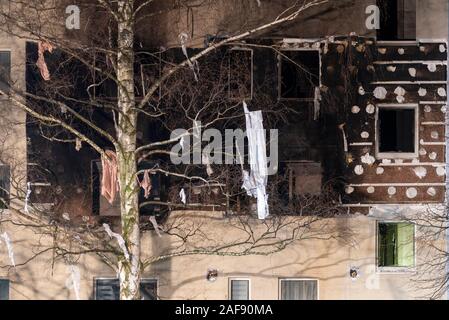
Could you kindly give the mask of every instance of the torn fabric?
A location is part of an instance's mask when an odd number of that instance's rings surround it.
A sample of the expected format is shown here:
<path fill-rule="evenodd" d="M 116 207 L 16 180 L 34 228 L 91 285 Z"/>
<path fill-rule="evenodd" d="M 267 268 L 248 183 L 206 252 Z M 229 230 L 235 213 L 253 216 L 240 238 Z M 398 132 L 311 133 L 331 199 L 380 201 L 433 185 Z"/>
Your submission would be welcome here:
<path fill-rule="evenodd" d="M 144 196 L 147 200 L 149 197 L 151 192 L 152 186 L 151 179 L 149 174 L 149 170 L 146 170 L 145 169 L 144 174 L 142 181 L 139 181 L 139 178 L 137 178 L 139 186 L 144 190 Z"/>
<path fill-rule="evenodd" d="M 321 96 L 321 92 L 319 87 L 315 87 L 314 96 L 314 119 L 316 122 L 319 118 L 320 114 L 320 106 Z"/>
<path fill-rule="evenodd" d="M 125 257 L 129 262 L 130 258 L 129 253 L 124 240 L 122 236 L 116 233 L 112 232 L 109 225 L 105 223 L 104 222 L 103 227 L 110 238 L 116 238 L 117 241 L 119 246 L 123 252 L 125 256 Z"/>
<path fill-rule="evenodd" d="M 28 206 L 32 190 L 31 189 L 31 183 L 29 182 L 27 182 L 27 188 L 25 200 L 24 206 L 24 210 L 26 213 L 30 213 L 29 212 Z"/>
<path fill-rule="evenodd" d="M 66 286 L 68 290 L 73 289 L 76 299 L 76 300 L 80 300 L 80 272 L 79 267 L 71 264 L 72 265 L 68 265 L 69 276 L 66 281 Z"/>
<path fill-rule="evenodd" d="M 11 265 L 15 267 L 16 266 L 15 264 L 13 248 L 11 241 L 7 233 L 8 232 L 4 232 L 0 237 L 3 238 L 4 241 L 7 249 Z"/>
<path fill-rule="evenodd" d="M 207 155 L 203 153 L 202 156 L 202 162 L 205 166 L 206 164 L 206 172 L 209 177 L 212 175 L 213 175 L 214 172 L 211 165 L 210 159 Z"/>
<path fill-rule="evenodd" d="M 116 153 L 110 150 L 106 150 L 105 153 L 106 156 L 102 156 L 101 160 L 102 164 L 101 195 L 105 197 L 110 204 L 113 204 L 114 200 L 115 200 L 117 191 L 119 190 L 117 172 L 118 172 L 117 159 Z"/>
<path fill-rule="evenodd" d="M 42 77 L 45 81 L 49 81 L 50 79 L 50 73 L 48 69 L 48 67 L 45 60 L 44 53 L 47 51 L 51 53 L 52 53 L 53 49 L 53 47 L 50 43 L 41 41 L 39 41 L 38 44 L 38 59 L 36 63 Z"/>
<path fill-rule="evenodd" d="M 243 188 L 245 188 L 249 194 L 257 198 L 257 210 L 259 219 L 265 220 L 269 215 L 268 200 L 268 196 L 266 192 L 266 189 L 268 181 L 268 174 L 266 148 L 266 142 L 265 131 L 263 125 L 262 111 L 249 112 L 246 102 L 243 102 L 244 111 L 245 113 L 248 142 L 249 152 L 249 158 L 251 170 L 251 174 L 247 174 L 243 173 L 244 179 Z"/>
<path fill-rule="evenodd" d="M 178 35 L 180 36 L 179 37 L 181 45 L 182 51 L 187 60 L 187 62 L 194 75 L 195 81 L 198 82 L 199 78 L 198 73 L 199 75 L 199 69 L 198 62 L 196 61 L 192 62 L 189 56 L 188 55 L 186 44 L 189 37 L 186 33 L 182 33 Z"/>
<path fill-rule="evenodd" d="M 185 206 L 186 203 L 186 194 L 184 189 L 181 189 L 180 193 L 179 194 L 181 201 Z"/>

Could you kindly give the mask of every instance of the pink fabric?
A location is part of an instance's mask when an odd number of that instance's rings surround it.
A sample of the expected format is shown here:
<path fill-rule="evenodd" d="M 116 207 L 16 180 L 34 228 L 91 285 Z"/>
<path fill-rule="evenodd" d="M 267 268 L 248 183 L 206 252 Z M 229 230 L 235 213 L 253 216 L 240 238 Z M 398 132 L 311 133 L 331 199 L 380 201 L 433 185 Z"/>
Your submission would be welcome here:
<path fill-rule="evenodd" d="M 101 190 L 101 194 L 107 199 L 110 204 L 114 204 L 113 203 L 116 197 L 116 194 L 119 189 L 118 180 L 118 173 L 117 158 L 116 153 L 110 150 L 105 150 L 106 157 L 102 155 L 102 171 Z"/>
<path fill-rule="evenodd" d="M 151 180 L 149 174 L 149 170 L 145 170 L 143 180 L 141 181 L 140 182 L 138 178 L 138 182 L 141 188 L 143 188 L 144 192 L 144 195 L 147 200 L 150 195 L 150 194 L 152 187 Z"/>
<path fill-rule="evenodd" d="M 52 53 L 53 49 L 53 47 L 50 43 L 46 42 L 39 41 L 38 44 L 38 59 L 36 63 L 36 64 L 40 71 L 42 78 L 46 81 L 50 80 L 50 74 L 45 60 L 44 53 L 47 51 L 51 53 Z"/>

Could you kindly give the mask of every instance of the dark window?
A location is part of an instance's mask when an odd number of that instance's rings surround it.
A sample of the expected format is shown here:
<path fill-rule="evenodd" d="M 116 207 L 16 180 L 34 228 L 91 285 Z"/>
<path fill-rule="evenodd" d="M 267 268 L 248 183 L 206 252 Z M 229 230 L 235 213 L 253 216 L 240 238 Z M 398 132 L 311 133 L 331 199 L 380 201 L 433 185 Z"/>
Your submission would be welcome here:
<path fill-rule="evenodd" d="M 253 54 L 252 50 L 242 50 L 236 49 L 234 50 L 230 50 L 229 61 L 229 97 L 232 99 L 237 99 L 241 100 L 246 99 L 252 99 L 252 68 Z"/>
<path fill-rule="evenodd" d="M 378 262 L 380 267 L 413 267 L 415 258 L 414 249 L 414 235 L 415 229 L 413 224 L 407 223 L 379 223 L 378 228 Z"/>
<path fill-rule="evenodd" d="M 315 95 L 315 88 L 319 86 L 320 69 L 319 52 L 315 50 L 304 50 L 302 51 L 283 51 L 281 57 L 280 84 L 279 93 L 281 99 L 313 99 Z"/>
<path fill-rule="evenodd" d="M 95 279 L 95 300 L 120 300 L 120 285 L 118 279 Z M 157 280 L 151 279 L 142 279 L 140 285 L 140 292 L 143 300 L 157 300 Z"/>
<path fill-rule="evenodd" d="M 9 280 L 5 279 L 0 279 L 0 300 L 9 300 L 9 287 L 10 283 Z"/>
<path fill-rule="evenodd" d="M 386 153 L 392 152 L 403 153 L 416 153 L 415 146 L 416 142 L 415 131 L 415 116 L 416 109 L 403 109 L 379 108 L 379 153 Z"/>
<path fill-rule="evenodd" d="M 318 281 L 314 280 L 281 280 L 281 300 L 318 300 Z"/>
<path fill-rule="evenodd" d="M 231 279 L 230 282 L 230 300 L 249 300 L 250 298 L 249 288 L 250 284 L 249 280 L 245 280 Z"/>
<path fill-rule="evenodd" d="M 9 92 L 10 84 L 11 62 L 11 53 L 8 51 L 0 51 L 0 90 L 4 91 L 5 92 Z"/>
<path fill-rule="evenodd" d="M 6 165 L 0 165 L 0 208 L 3 209 L 8 207 L 9 205 L 10 193 L 10 167 Z"/>
<path fill-rule="evenodd" d="M 380 28 L 377 33 L 378 40 L 416 40 L 416 0 L 378 0 L 377 4 L 380 10 Z"/>

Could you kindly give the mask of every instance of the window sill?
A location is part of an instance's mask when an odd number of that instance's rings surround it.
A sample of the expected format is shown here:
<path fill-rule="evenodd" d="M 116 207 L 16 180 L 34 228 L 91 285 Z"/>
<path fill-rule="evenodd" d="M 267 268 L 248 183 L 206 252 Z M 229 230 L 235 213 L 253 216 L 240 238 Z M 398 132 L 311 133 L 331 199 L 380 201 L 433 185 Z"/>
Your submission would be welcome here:
<path fill-rule="evenodd" d="M 417 271 L 416 267 L 377 267 L 377 273 L 382 274 L 412 274 L 417 272 Z"/>
<path fill-rule="evenodd" d="M 377 153 L 376 158 L 380 160 L 387 159 L 405 159 L 409 160 L 410 159 L 414 159 L 419 158 L 419 154 L 417 152 L 415 153 L 395 153 L 391 152 L 393 153 Z"/>

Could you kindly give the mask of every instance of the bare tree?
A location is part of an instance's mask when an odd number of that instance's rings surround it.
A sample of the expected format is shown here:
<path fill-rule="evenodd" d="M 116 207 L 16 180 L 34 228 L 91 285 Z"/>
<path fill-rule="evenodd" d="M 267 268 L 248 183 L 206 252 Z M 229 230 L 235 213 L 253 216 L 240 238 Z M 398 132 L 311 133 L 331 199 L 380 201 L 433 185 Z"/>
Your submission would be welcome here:
<path fill-rule="evenodd" d="M 170 224 L 164 226 L 164 233 L 179 238 L 179 246 L 160 256 L 143 261 L 140 242 L 143 227 L 139 218 L 139 186 L 137 180 L 139 162 L 170 155 L 170 148 L 180 140 L 167 138 L 144 143 L 139 141 L 137 134 L 139 122 L 143 119 L 168 130 L 181 127 L 188 128 L 193 120 L 201 120 L 204 127 L 219 126 L 224 129 L 231 120 L 243 121 L 239 101 L 225 103 L 223 98 L 227 93 L 223 77 L 203 70 L 212 53 L 252 36 L 294 20 L 305 10 L 327 2 L 321 0 L 295 1 L 284 11 L 271 20 L 222 38 L 217 37 L 204 48 L 189 52 L 185 48 L 185 36 L 181 34 L 180 45 L 185 49 L 181 58 L 163 61 L 159 57 L 168 50 L 146 50 L 142 35 L 135 33 L 137 23 L 151 23 L 157 16 L 173 9 L 151 0 L 96 0 L 80 2 L 81 11 L 96 23 L 86 23 L 84 32 L 78 34 L 65 31 L 65 21 L 61 19 L 66 6 L 62 0 L 55 8 L 53 1 L 31 1 L 11 0 L 0 6 L 1 31 L 9 35 L 56 48 L 61 56 L 57 67 L 52 69 L 51 79 L 40 84 L 31 91 L 12 84 L 9 92 L 0 90 L 0 94 L 7 95 L 13 104 L 31 116 L 44 137 L 52 142 L 86 144 L 108 161 L 112 160 L 107 150 L 112 150 L 117 158 L 121 221 L 120 233 L 126 247 L 116 248 L 99 228 L 88 221 L 83 224 L 72 225 L 37 208 L 29 212 L 14 211 L 20 223 L 50 235 L 56 240 L 51 244 L 43 244 L 38 254 L 52 249 L 59 258 L 89 253 L 97 254 L 119 273 L 122 299 L 138 299 L 140 278 L 143 269 L 151 263 L 165 258 L 189 254 L 216 254 L 221 255 L 266 254 L 283 249 L 288 244 L 305 236 L 304 232 L 317 217 L 305 215 L 303 219 L 292 221 L 285 217 L 279 216 L 260 224 L 256 233 L 249 229 L 248 217 L 233 217 L 234 225 L 246 235 L 230 244 L 208 241 L 201 234 L 201 227 L 180 219 L 171 220 Z M 231 184 L 223 180 L 230 173 L 220 169 L 211 177 L 198 174 L 199 169 L 191 166 L 173 168 L 158 166 L 152 171 L 176 178 L 179 183 L 202 183 L 208 185 Z M 135 66 L 148 58 L 161 60 L 160 71 L 136 72 Z M 118 93 L 114 99 L 96 94 L 96 90 L 111 83 Z M 334 212 L 333 203 L 315 199 L 323 209 L 322 217 Z M 264 111 L 282 115 L 281 111 L 272 109 L 265 103 Z M 102 122 L 95 118 L 99 111 L 110 121 Z M 175 1 L 175 7 L 189 6 L 189 1 Z M 86 89 L 81 94 L 75 87 L 80 80 Z M 27 192 L 23 191 L 14 196 L 25 200 Z M 240 192 L 226 190 L 229 199 Z M 173 209 L 181 205 L 168 201 L 168 208 Z M 280 230 L 288 229 L 288 236 L 280 237 Z M 199 235 L 201 241 L 190 241 Z M 24 180 L 19 177 L 18 187 Z M 202 67 L 199 75 L 197 65 Z M 209 5 L 207 0 L 202 5 Z"/>

